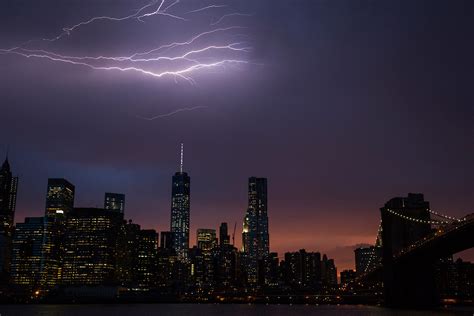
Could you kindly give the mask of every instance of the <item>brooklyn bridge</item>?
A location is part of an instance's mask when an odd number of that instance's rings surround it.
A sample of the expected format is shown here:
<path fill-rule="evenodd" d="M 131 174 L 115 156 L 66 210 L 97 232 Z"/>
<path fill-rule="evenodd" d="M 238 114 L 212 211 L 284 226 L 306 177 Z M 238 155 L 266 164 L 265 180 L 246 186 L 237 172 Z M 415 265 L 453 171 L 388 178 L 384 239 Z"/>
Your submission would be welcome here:
<path fill-rule="evenodd" d="M 380 251 L 378 255 L 374 253 L 372 260 L 367 266 L 366 272 L 357 277 L 353 282 L 344 288 L 345 291 L 376 291 L 382 289 L 384 305 L 392 307 L 423 308 L 435 306 L 440 304 L 440 299 L 435 280 L 436 265 L 441 260 L 461 251 L 474 247 L 474 214 L 470 214 L 461 218 L 457 218 L 431 210 L 429 206 L 429 202 L 425 201 L 422 194 L 409 194 L 407 198 L 393 198 L 380 209 L 381 219 L 376 244 Z"/>

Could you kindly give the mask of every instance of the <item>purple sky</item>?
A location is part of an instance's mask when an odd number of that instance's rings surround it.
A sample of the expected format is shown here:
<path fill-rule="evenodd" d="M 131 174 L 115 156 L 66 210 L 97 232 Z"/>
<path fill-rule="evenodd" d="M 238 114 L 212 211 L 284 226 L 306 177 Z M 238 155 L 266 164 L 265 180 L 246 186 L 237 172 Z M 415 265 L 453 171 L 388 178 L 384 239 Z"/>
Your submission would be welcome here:
<path fill-rule="evenodd" d="M 374 242 L 380 216 L 379 209 L 388 199 L 412 192 L 423 192 L 434 210 L 457 216 L 473 212 L 474 162 L 474 101 L 472 86 L 474 45 L 472 39 L 474 4 L 470 1 L 411 1 L 248 0 L 227 2 L 228 7 L 206 11 L 189 21 L 152 17 L 145 21 L 99 22 L 83 27 L 55 43 L 41 43 L 41 48 L 68 55 L 123 55 L 172 41 L 189 39 L 192 35 L 210 28 L 209 23 L 229 12 L 251 13 L 253 16 L 235 16 L 224 19 L 221 26 L 240 25 L 245 29 L 203 40 L 205 46 L 241 37 L 254 49 L 240 56 L 250 63 L 202 70 L 192 75 L 196 85 L 170 77 L 156 78 L 128 72 L 94 70 L 84 67 L 0 53 L 0 145 L 10 145 L 10 159 L 13 171 L 21 176 L 16 221 L 43 214 L 47 177 L 65 177 L 76 185 L 77 206 L 101 206 L 105 191 L 126 193 L 126 216 L 144 227 L 167 231 L 169 225 L 171 176 L 177 170 L 179 143 L 185 142 L 185 168 L 190 174 L 192 183 L 191 228 L 217 228 L 220 222 L 237 223 L 236 242 L 240 245 L 241 226 L 246 207 L 247 177 L 252 176 L 268 177 L 271 249 L 281 252 L 303 248 L 324 251 L 335 257 L 339 270 L 353 265 L 353 245 Z M 63 28 L 99 15 L 125 16 L 147 1 L 59 1 L 5 0 L 0 3 L 0 48 L 11 48 L 29 39 L 56 36 Z M 174 12 L 180 13 L 208 5 L 210 1 L 184 1 Z M 181 108 L 196 106 L 202 108 L 148 121 L 136 117 L 166 114 Z"/>

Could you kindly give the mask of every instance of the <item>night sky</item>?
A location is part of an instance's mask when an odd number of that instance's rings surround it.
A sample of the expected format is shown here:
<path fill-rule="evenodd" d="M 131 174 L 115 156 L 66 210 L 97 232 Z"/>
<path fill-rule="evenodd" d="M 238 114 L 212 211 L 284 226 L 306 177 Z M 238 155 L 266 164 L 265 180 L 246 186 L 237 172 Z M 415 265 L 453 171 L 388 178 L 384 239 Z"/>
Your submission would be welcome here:
<path fill-rule="evenodd" d="M 218 26 L 245 26 L 230 35 L 214 36 L 214 41 L 223 41 L 239 37 L 253 49 L 242 56 L 247 63 L 200 70 L 192 75 L 195 84 L 171 77 L 155 78 L 131 72 L 93 70 L 86 67 L 9 54 L 0 55 L 0 156 L 10 144 L 10 161 L 14 173 L 20 176 L 16 222 L 25 216 L 43 216 L 47 177 L 64 177 L 76 185 L 76 206 L 102 206 L 104 191 L 126 193 L 126 216 L 145 227 L 168 231 L 170 218 L 171 176 L 178 170 L 180 141 L 185 143 L 184 169 L 191 175 L 191 245 L 197 228 L 218 228 L 219 222 L 237 223 L 236 243 L 240 246 L 242 222 L 247 203 L 247 180 L 249 176 L 268 177 L 270 241 L 271 250 L 280 252 L 302 248 L 326 252 L 335 259 L 339 270 L 353 266 L 353 247 L 358 244 L 374 242 L 380 217 L 379 208 L 390 198 L 413 192 L 424 193 L 433 210 L 457 216 L 474 212 L 474 99 L 473 95 L 474 53 L 474 1 L 464 1 L 248 0 L 220 2 L 229 6 L 201 12 L 187 22 L 158 15 L 144 21 L 99 21 L 81 28 L 55 42 L 36 42 L 30 46 L 70 55 L 118 55 L 151 48 L 171 41 L 186 40 L 195 34 L 213 28 L 208 25 L 224 14 L 235 12 L 246 14 L 226 17 Z M 96 16 L 123 16 L 148 3 L 140 0 L 117 1 L 95 0 L 2 0 L 0 4 L 0 48 L 9 49 L 31 39 L 57 36 L 62 28 Z M 218 2 L 182 0 L 173 12 L 182 13 Z M 193 107 L 197 108 L 150 120 L 142 119 Z"/>

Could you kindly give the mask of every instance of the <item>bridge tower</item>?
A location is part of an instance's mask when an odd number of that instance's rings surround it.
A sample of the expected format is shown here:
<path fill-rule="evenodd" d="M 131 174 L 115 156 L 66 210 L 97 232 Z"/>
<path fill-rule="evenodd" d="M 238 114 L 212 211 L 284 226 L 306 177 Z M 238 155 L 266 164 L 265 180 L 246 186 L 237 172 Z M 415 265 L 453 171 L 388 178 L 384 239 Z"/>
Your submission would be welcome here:
<path fill-rule="evenodd" d="M 381 208 L 383 256 L 383 276 L 385 304 L 392 307 L 423 307 L 436 305 L 438 301 L 436 293 L 434 263 L 428 258 L 394 265 L 394 256 L 431 233 L 429 202 L 424 200 L 423 194 L 408 193 L 408 197 L 397 197 L 390 200 Z"/>

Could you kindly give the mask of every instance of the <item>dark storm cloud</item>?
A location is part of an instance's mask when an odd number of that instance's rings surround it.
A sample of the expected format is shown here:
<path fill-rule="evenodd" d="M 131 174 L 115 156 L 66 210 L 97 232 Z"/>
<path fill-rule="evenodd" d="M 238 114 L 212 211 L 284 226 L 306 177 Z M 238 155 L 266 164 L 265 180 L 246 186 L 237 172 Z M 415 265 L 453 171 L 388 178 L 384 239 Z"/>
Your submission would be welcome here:
<path fill-rule="evenodd" d="M 433 208 L 457 215 L 463 215 L 471 211 L 474 176 L 473 162 L 474 113 L 472 93 L 474 6 L 471 1 L 229 1 L 236 11 L 255 14 L 234 21 L 245 25 L 254 49 L 249 57 L 255 64 L 235 69 L 197 74 L 197 87 L 168 79 L 158 80 L 133 74 L 94 71 L 80 67 L 0 54 L 0 104 L 1 108 L 0 143 L 12 145 L 12 167 L 22 175 L 16 220 L 42 212 L 46 178 L 64 176 L 77 185 L 79 205 L 100 205 L 103 191 L 121 191 L 127 194 L 127 216 L 147 226 L 167 230 L 169 218 L 170 175 L 176 170 L 178 143 L 185 141 L 185 167 L 192 176 L 192 230 L 201 227 L 216 227 L 220 221 L 241 222 L 246 206 L 246 178 L 252 175 L 269 177 L 271 246 L 279 251 L 303 247 L 327 249 L 374 241 L 379 218 L 378 208 L 389 198 L 412 191 L 425 193 Z M 138 1 L 7 1 L 0 3 L 0 46 L 6 48 L 31 38 L 56 35 L 61 28 L 92 16 L 106 14 L 120 16 L 145 3 Z M 157 18 L 146 22 L 101 23 L 99 28 L 85 28 L 53 47 L 63 52 L 125 54 L 150 44 L 150 38 L 157 43 L 175 38 L 187 39 L 194 29 L 181 23 Z M 208 106 L 199 110 L 153 121 L 138 120 L 136 115 L 152 116 L 191 106 Z M 187 1 L 187 7 L 198 7 L 194 1 Z"/>

